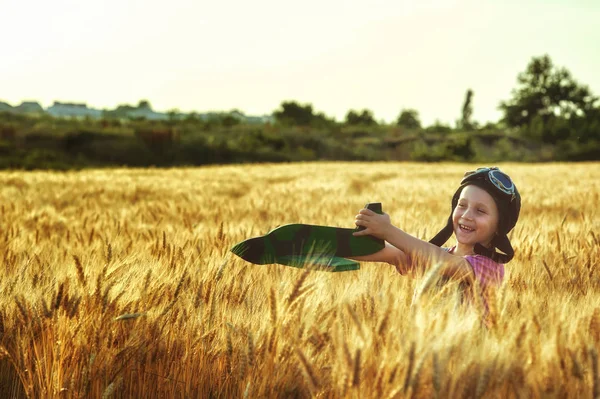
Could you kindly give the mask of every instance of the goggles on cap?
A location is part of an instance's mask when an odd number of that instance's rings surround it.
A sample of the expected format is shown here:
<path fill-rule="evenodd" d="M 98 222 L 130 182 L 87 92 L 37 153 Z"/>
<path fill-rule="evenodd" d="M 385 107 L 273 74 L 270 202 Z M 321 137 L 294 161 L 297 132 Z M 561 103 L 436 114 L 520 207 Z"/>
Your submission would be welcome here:
<path fill-rule="evenodd" d="M 498 167 L 485 167 L 483 168 L 479 168 L 474 171 L 466 172 L 461 184 L 463 184 L 469 181 L 478 180 L 486 180 L 493 184 L 497 189 L 504 193 L 511 196 L 511 203 L 516 197 L 514 184 L 508 175 L 500 171 Z"/>

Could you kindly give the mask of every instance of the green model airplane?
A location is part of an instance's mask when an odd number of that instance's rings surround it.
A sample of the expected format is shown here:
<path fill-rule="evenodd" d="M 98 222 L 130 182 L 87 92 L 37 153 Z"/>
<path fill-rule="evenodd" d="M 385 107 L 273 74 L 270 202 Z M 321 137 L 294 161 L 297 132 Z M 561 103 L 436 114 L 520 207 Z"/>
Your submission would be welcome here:
<path fill-rule="evenodd" d="M 265 235 L 248 239 L 235 245 L 230 251 L 247 261 L 256 264 L 279 264 L 301 268 L 307 267 L 315 269 L 335 272 L 355 270 L 360 269 L 360 264 L 353 260 L 345 258 L 350 257 L 369 255 L 379 251 L 385 247 L 384 241 L 371 236 L 353 236 L 353 233 L 364 228 L 354 228 L 354 229 L 302 224 L 287 224 L 274 229 Z M 382 214 L 381 203 L 369 203 L 365 207 L 377 213 Z"/>

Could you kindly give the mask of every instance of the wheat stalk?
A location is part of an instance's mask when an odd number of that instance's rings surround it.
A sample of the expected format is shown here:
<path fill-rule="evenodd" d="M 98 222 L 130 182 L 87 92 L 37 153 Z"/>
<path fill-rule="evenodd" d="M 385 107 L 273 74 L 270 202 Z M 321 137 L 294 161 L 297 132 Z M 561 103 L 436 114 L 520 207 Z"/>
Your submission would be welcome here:
<path fill-rule="evenodd" d="M 250 367 L 253 367 L 255 360 L 255 350 L 254 341 L 252 333 L 248 330 L 248 362 Z"/>
<path fill-rule="evenodd" d="M 64 290 L 64 286 L 65 286 L 64 282 L 61 282 L 56 293 L 55 298 L 53 302 L 53 310 L 56 311 L 60 306 L 63 298 Z"/>
<path fill-rule="evenodd" d="M 600 377 L 598 373 L 598 356 L 596 348 L 592 347 L 588 350 L 592 363 L 592 374 L 593 390 L 592 394 L 594 399 L 600 399 Z"/>
<path fill-rule="evenodd" d="M 389 318 L 391 311 L 391 307 L 390 305 L 385 313 L 384 317 L 381 321 L 377 330 L 377 335 L 383 339 L 386 331 L 388 327 Z"/>
<path fill-rule="evenodd" d="M 423 355 L 417 364 L 415 368 L 415 370 L 414 374 L 411 379 L 410 385 L 412 392 L 412 396 L 418 395 L 417 394 L 420 382 L 421 374 L 422 370 L 425 360 L 428 356 L 427 352 L 425 355 Z"/>
<path fill-rule="evenodd" d="M 73 259 L 75 263 L 78 279 L 78 280 L 83 287 L 86 287 L 87 283 L 87 281 L 82 264 L 78 256 L 77 255 L 73 255 Z"/>
<path fill-rule="evenodd" d="M 580 380 L 584 378 L 583 368 L 577 359 L 575 354 L 571 350 L 567 349 L 568 354 L 569 353 L 572 363 L 572 372 L 571 370 L 572 375 Z"/>
<path fill-rule="evenodd" d="M 350 315 L 352 320 L 356 326 L 359 332 L 359 334 L 364 340 L 364 334 L 362 324 L 358 316 L 352 307 L 348 304 L 346 304 L 346 307 Z"/>
<path fill-rule="evenodd" d="M 437 397 L 439 397 L 441 389 L 441 367 L 438 353 L 434 351 L 432 358 L 432 384 Z"/>
<path fill-rule="evenodd" d="M 233 346 L 230 332 L 228 331 L 227 330 L 226 337 L 226 355 L 227 353 L 226 362 L 226 368 L 229 373 L 233 372 L 232 371 L 233 365 Z"/>
<path fill-rule="evenodd" d="M 277 341 L 278 332 L 276 326 L 271 332 L 271 334 L 268 343 L 268 351 L 274 355 L 272 356 L 275 356 L 277 352 L 277 345 L 278 339 Z"/>
<path fill-rule="evenodd" d="M 293 303 L 301 294 L 301 289 L 303 284 L 308 276 L 310 272 L 308 270 L 304 272 L 303 272 L 297 280 L 293 287 L 291 292 L 287 300 L 288 306 L 289 308 Z"/>
<path fill-rule="evenodd" d="M 593 313 L 590 319 L 589 328 L 590 335 L 591 335 L 595 343 L 598 345 L 600 344 L 600 308 L 595 308 Z"/>
<path fill-rule="evenodd" d="M 344 340 L 342 345 L 344 357 L 348 367 L 353 367 L 353 361 L 352 356 L 346 341 Z"/>
<path fill-rule="evenodd" d="M 352 386 L 357 388 L 360 384 L 361 361 L 361 350 L 357 348 L 356 353 L 354 360 Z"/>
<path fill-rule="evenodd" d="M 303 365 L 310 382 L 314 390 L 318 390 L 320 388 L 320 384 L 316 374 L 312 366 L 305 356 L 301 350 L 297 348 L 296 353 L 302 364 Z"/>
<path fill-rule="evenodd" d="M 475 398 L 483 398 L 486 390 L 488 388 L 489 382 L 494 373 L 496 359 L 494 362 L 486 366 L 480 376 L 477 382 L 475 393 Z"/>
<path fill-rule="evenodd" d="M 5 332 L 5 325 L 4 321 L 5 315 L 4 317 L 4 312 L 0 310 L 0 341 L 1 343 Z"/>
<path fill-rule="evenodd" d="M 271 286 L 269 299 L 270 305 L 270 314 L 271 324 L 272 326 L 276 326 L 277 322 L 277 300 L 274 288 L 272 287 Z"/>
<path fill-rule="evenodd" d="M 405 379 L 403 385 L 403 392 L 406 393 L 408 389 L 411 378 L 412 372 L 414 365 L 416 347 L 415 342 L 412 342 L 411 345 L 409 352 L 409 359 L 408 366 L 406 372 Z"/>
<path fill-rule="evenodd" d="M 247 353 L 241 351 L 240 355 L 241 359 L 239 369 L 239 379 L 243 381 L 246 376 L 248 365 L 248 357 Z"/>

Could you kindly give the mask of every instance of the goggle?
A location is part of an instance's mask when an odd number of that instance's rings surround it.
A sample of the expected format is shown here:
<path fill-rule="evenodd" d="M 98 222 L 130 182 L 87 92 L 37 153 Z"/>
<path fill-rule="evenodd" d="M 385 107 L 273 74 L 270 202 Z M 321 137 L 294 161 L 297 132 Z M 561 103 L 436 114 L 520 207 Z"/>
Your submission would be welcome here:
<path fill-rule="evenodd" d="M 461 184 L 467 181 L 475 180 L 480 176 L 484 178 L 487 176 L 487 180 L 493 184 L 497 189 L 506 194 L 511 196 L 511 203 L 516 197 L 516 190 L 514 184 L 508 175 L 500 171 L 498 167 L 485 167 L 483 168 L 479 168 L 474 171 L 466 172 L 462 181 Z"/>

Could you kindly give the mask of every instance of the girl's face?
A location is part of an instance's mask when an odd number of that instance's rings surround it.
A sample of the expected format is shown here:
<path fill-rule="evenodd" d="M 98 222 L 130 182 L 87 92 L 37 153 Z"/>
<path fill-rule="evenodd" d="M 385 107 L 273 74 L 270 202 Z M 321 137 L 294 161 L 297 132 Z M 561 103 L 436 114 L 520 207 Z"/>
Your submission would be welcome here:
<path fill-rule="evenodd" d="M 477 243 L 485 246 L 489 245 L 497 230 L 499 217 L 497 207 L 492 197 L 484 190 L 474 185 L 468 185 L 462 191 L 452 216 L 454 232 L 457 240 L 461 244 L 473 246 Z"/>

